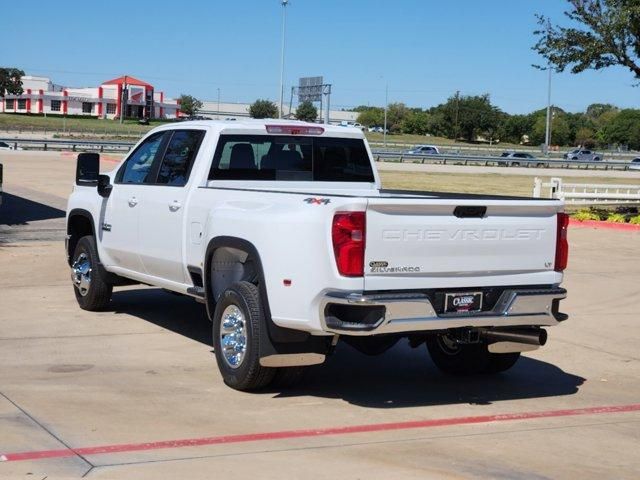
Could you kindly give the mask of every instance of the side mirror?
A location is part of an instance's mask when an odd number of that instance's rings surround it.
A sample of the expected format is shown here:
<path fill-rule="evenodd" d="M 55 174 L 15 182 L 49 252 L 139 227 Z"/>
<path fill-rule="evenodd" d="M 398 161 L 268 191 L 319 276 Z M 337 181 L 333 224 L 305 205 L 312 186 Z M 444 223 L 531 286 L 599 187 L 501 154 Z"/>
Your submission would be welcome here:
<path fill-rule="evenodd" d="M 81 186 L 94 187 L 98 185 L 99 167 L 99 154 L 95 153 L 82 153 L 77 156 L 76 175 L 76 185 Z"/>
<path fill-rule="evenodd" d="M 102 174 L 98 176 L 97 186 L 97 190 L 99 195 L 105 198 L 109 197 L 110 194 L 114 186 L 110 182 L 110 176 Z"/>

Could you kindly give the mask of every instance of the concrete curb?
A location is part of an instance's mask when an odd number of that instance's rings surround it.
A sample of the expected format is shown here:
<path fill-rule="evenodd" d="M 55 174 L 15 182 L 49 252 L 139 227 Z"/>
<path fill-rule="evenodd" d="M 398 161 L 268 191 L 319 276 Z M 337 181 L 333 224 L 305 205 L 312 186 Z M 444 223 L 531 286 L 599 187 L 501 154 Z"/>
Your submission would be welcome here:
<path fill-rule="evenodd" d="M 583 221 L 579 221 L 571 218 L 569 223 L 570 227 L 587 228 L 603 229 L 623 231 L 631 231 L 640 232 L 640 225 L 631 224 L 625 223 L 618 223 L 602 221 L 587 220 Z"/>

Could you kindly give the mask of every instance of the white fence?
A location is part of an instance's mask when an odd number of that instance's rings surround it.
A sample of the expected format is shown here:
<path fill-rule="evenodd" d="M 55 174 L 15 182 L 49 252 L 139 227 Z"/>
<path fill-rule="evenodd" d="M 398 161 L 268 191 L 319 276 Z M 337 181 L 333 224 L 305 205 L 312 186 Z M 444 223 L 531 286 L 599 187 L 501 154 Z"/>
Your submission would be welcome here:
<path fill-rule="evenodd" d="M 589 184 L 564 183 L 561 178 L 554 177 L 548 182 L 543 182 L 540 178 L 536 177 L 534 181 L 533 196 L 537 198 L 551 198 L 563 200 L 568 203 L 581 204 L 622 204 L 627 203 L 640 204 L 640 185 Z"/>

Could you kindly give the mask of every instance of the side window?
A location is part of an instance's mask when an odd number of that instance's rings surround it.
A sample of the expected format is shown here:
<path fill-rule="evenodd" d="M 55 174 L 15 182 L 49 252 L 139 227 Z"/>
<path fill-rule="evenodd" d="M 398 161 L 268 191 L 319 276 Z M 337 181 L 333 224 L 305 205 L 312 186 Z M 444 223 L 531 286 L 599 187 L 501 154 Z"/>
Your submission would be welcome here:
<path fill-rule="evenodd" d="M 166 136 L 167 132 L 159 132 L 146 139 L 133 153 L 117 174 L 116 183 L 139 184 L 147 183 L 152 180 L 148 178 L 152 168 L 152 164 L 158 155 L 161 147 Z"/>
<path fill-rule="evenodd" d="M 163 158 L 158 174 L 157 183 L 173 186 L 184 186 L 187 182 L 192 165 L 197 153 L 205 132 L 201 130 L 178 130 L 174 131 Z"/>

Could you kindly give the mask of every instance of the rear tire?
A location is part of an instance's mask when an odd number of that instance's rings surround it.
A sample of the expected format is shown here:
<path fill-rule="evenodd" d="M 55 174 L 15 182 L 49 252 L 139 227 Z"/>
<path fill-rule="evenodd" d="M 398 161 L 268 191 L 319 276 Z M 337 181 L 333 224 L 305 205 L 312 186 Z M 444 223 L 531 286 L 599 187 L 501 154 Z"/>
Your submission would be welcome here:
<path fill-rule="evenodd" d="M 85 236 L 79 239 L 73 254 L 72 269 L 71 274 L 75 295 L 80 308 L 90 311 L 99 311 L 104 309 L 110 303 L 113 287 L 106 279 L 106 273 L 100 264 L 95 239 L 93 236 Z"/>
<path fill-rule="evenodd" d="M 213 321 L 213 341 L 217 364 L 224 381 L 229 387 L 241 391 L 251 391 L 266 387 L 273 381 L 277 369 L 260 366 L 260 336 L 265 324 L 265 318 L 258 288 L 249 282 L 241 281 L 233 284 L 222 294 L 216 305 Z"/>
<path fill-rule="evenodd" d="M 431 335 L 426 342 L 427 348 L 435 365 L 442 371 L 449 374 L 459 375 L 493 374 L 505 371 L 513 367 L 520 357 L 520 353 L 514 353 L 498 354 L 489 352 L 487 343 L 459 344 L 446 335 Z"/>

